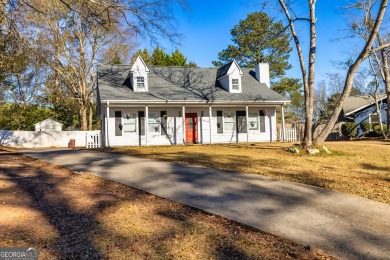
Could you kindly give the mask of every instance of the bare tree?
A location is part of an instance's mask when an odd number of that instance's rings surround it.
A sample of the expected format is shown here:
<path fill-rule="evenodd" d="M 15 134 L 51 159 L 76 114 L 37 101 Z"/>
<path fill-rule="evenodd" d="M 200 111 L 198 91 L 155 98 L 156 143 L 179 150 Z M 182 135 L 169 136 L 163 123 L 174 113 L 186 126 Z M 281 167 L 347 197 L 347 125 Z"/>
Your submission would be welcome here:
<path fill-rule="evenodd" d="M 375 106 L 375 112 L 378 116 L 380 129 L 381 129 L 381 134 L 385 139 L 386 136 L 383 125 L 381 112 L 383 100 L 380 95 L 381 89 L 381 82 L 379 74 L 378 76 L 378 71 L 375 67 L 373 60 L 373 56 L 368 57 L 370 68 L 369 70 L 366 69 L 358 72 L 358 76 L 354 81 L 355 85 L 361 89 L 371 97 L 373 98 Z"/>
<path fill-rule="evenodd" d="M 312 130 L 313 109 L 314 95 L 315 71 L 316 37 L 316 0 L 308 0 L 306 6 L 309 17 L 301 17 L 295 16 L 294 8 L 291 1 L 277 0 L 287 20 L 289 29 L 295 44 L 298 54 L 304 87 L 305 103 L 305 128 L 304 139 L 301 145 L 305 148 L 310 148 L 315 143 L 322 143 L 326 138 L 333 128 L 341 111 L 344 104 L 345 100 L 350 94 L 355 74 L 362 62 L 367 59 L 370 54 L 390 46 L 390 44 L 385 44 L 372 48 L 376 38 L 385 13 L 387 8 L 388 0 L 381 0 L 373 25 L 366 43 L 357 57 L 349 66 L 342 93 L 338 101 L 332 114 L 320 134 L 313 141 Z M 300 37 L 295 29 L 295 24 L 299 21 L 305 21 L 309 23 L 310 37 L 310 44 L 308 52 L 309 61 L 308 62 L 308 73 L 305 64 L 305 56 L 302 49 Z"/>
<path fill-rule="evenodd" d="M 369 58 L 369 66 L 372 74 L 374 78 L 375 87 L 373 89 L 376 91 L 371 91 L 371 93 L 377 93 L 379 90 L 379 86 L 382 82 L 384 84 L 384 88 L 387 94 L 387 104 L 390 104 L 390 72 L 388 59 L 390 54 L 390 47 L 380 48 L 377 52 L 372 52 Z M 377 6 L 377 1 L 367 0 L 362 0 L 347 8 L 362 10 L 364 16 L 359 16 L 352 22 L 351 26 L 352 36 L 356 37 L 357 36 L 367 42 L 369 38 L 371 30 L 373 29 L 373 9 Z M 383 46 L 390 41 L 390 34 L 383 30 L 378 32 L 376 38 L 372 47 L 376 48 L 380 46 Z M 387 125 L 389 130 L 390 122 L 390 111 L 387 109 Z M 375 97 L 375 101 L 378 108 L 378 99 Z M 382 34 L 385 34 L 385 38 L 382 38 Z M 383 127 L 381 123 L 382 134 L 383 132 Z M 388 135 L 390 138 L 390 131 Z M 382 136 L 386 137 L 385 135 Z"/>
<path fill-rule="evenodd" d="M 155 42 L 160 35 L 174 42 L 179 35 L 176 31 L 174 20 L 171 10 L 171 1 L 157 0 L 126 1 L 106 0 L 49 0 L 45 1 L 33 0 L 6 0 L 0 2 L 1 22 L 14 25 L 20 37 L 16 44 L 27 43 L 37 53 L 42 52 L 41 46 L 45 46 L 43 52 L 46 57 L 46 62 L 51 70 L 53 81 L 53 96 L 69 96 L 61 94 L 60 82 L 65 82 L 67 91 L 78 104 L 82 131 L 92 128 L 94 91 L 96 82 L 96 63 L 105 58 L 110 58 L 110 52 L 115 49 L 114 43 L 118 46 L 127 46 L 125 52 L 134 45 L 129 39 L 134 39 L 135 35 L 142 35 Z M 7 30 L 6 33 L 10 34 L 12 30 Z M 183 6 L 185 2 L 178 0 Z M 11 25 L 6 28 L 13 28 Z"/>

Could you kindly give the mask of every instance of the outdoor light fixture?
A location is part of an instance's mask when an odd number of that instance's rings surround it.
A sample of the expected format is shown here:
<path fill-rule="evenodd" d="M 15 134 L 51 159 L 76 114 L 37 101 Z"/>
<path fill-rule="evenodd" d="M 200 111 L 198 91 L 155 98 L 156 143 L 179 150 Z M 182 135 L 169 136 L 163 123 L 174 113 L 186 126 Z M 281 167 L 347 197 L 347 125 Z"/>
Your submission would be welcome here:
<path fill-rule="evenodd" d="M 182 113 L 183 112 L 179 111 L 179 117 L 182 117 Z"/>
<path fill-rule="evenodd" d="M 201 115 L 203 118 L 204 115 L 204 111 L 201 111 Z"/>

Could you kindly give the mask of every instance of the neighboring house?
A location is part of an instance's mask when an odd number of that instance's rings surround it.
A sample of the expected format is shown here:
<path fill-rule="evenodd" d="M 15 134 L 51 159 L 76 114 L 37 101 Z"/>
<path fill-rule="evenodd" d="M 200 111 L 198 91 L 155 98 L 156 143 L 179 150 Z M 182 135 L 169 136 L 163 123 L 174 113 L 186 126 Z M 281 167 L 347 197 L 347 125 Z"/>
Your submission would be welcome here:
<path fill-rule="evenodd" d="M 53 120 L 49 118 L 36 124 L 35 125 L 35 131 L 62 131 L 62 124 Z"/>
<path fill-rule="evenodd" d="M 379 116 L 376 112 L 375 101 L 373 97 L 369 96 L 349 96 L 346 100 L 342 111 L 339 118 L 339 121 L 349 122 L 353 122 L 358 125 L 358 137 L 364 134 L 360 127 L 360 123 L 365 122 L 369 122 L 373 126 L 379 124 Z M 385 124 L 387 123 L 386 112 L 388 108 L 387 104 L 386 95 L 382 94 L 378 96 L 378 100 L 382 102 L 381 111 L 381 115 L 382 123 Z"/>
<path fill-rule="evenodd" d="M 97 105 L 98 115 L 101 119 L 102 139 L 105 146 L 134 145 L 167 145 L 191 143 L 208 144 L 213 143 L 254 142 L 265 142 L 276 141 L 276 109 L 290 102 L 287 98 L 269 89 L 269 64 L 258 64 L 255 69 L 242 69 L 234 60 L 220 68 L 203 68 L 147 66 L 140 56 L 133 65 L 98 65 L 97 94 Z"/>

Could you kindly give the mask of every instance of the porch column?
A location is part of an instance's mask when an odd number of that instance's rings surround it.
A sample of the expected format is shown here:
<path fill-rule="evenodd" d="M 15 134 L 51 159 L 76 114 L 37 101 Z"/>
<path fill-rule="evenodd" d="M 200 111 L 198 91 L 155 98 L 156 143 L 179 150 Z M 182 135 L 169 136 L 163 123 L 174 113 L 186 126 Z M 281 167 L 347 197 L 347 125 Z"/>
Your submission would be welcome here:
<path fill-rule="evenodd" d="M 182 132 L 183 144 L 187 143 L 186 142 L 185 127 L 185 106 L 182 106 Z"/>
<path fill-rule="evenodd" d="M 105 128 L 105 146 L 108 147 L 109 147 L 109 140 L 108 129 L 109 113 L 109 101 L 107 101 L 106 108 L 106 113 Z"/>
<path fill-rule="evenodd" d="M 282 127 L 282 140 L 280 141 L 285 141 L 286 137 L 285 127 L 285 123 L 284 108 L 284 103 L 281 107 L 281 111 Z"/>
<path fill-rule="evenodd" d="M 247 142 L 249 142 L 249 126 L 248 117 L 248 113 L 249 109 L 248 111 L 248 106 L 245 107 L 246 111 L 246 128 L 247 138 Z"/>
<path fill-rule="evenodd" d="M 210 136 L 210 144 L 212 144 L 212 108 L 210 104 L 209 109 L 209 126 L 210 130 L 209 128 Z"/>
<path fill-rule="evenodd" d="M 148 146 L 148 106 L 145 106 L 145 123 L 144 121 L 145 125 L 145 145 Z"/>

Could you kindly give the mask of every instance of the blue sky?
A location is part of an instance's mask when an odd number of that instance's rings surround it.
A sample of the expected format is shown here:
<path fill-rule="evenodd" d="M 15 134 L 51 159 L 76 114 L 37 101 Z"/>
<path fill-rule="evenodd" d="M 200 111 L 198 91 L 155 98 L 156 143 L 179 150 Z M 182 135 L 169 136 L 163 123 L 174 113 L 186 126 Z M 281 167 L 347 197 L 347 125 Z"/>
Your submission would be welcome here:
<path fill-rule="evenodd" d="M 212 67 L 212 61 L 217 59 L 218 53 L 227 47 L 231 42 L 230 30 L 238 23 L 240 19 L 245 19 L 248 13 L 260 11 L 260 7 L 255 4 L 261 1 L 237 0 L 232 0 L 228 1 L 224 0 L 187 0 L 190 5 L 190 10 L 186 12 L 176 9 L 175 14 L 178 24 L 178 31 L 182 33 L 181 45 L 177 48 L 188 57 L 189 61 L 194 61 L 199 67 Z M 326 79 L 325 74 L 328 72 L 334 72 L 338 71 L 333 62 L 345 59 L 347 53 L 357 49 L 358 45 L 350 39 L 336 40 L 344 37 L 346 33 L 345 29 L 346 23 L 340 7 L 342 1 L 329 0 L 327 1 L 318 1 L 317 6 L 317 71 L 316 76 L 318 81 Z M 300 77 L 300 73 L 298 59 L 294 48 L 289 61 L 293 68 L 287 72 L 287 76 L 292 77 Z M 162 41 L 160 47 L 164 48 L 166 52 L 170 52 L 176 48 L 167 42 Z M 304 21 L 297 28 L 299 33 L 304 33 L 308 30 Z M 308 42 L 308 38 L 302 38 L 304 46 Z M 141 47 L 150 47 L 142 45 Z"/>

